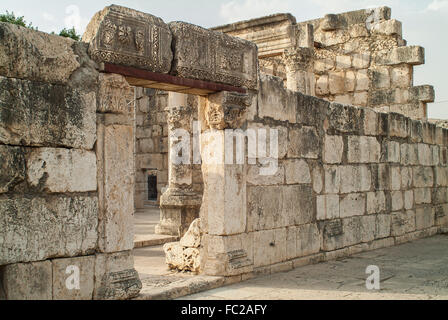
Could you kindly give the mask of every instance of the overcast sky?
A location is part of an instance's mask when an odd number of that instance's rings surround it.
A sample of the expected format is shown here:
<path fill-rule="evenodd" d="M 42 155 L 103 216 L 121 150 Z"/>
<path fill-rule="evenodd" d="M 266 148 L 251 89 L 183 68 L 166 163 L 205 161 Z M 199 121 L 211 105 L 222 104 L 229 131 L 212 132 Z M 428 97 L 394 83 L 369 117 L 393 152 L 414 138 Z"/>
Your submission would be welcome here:
<path fill-rule="evenodd" d="M 210 27 L 281 12 L 291 12 L 299 21 L 303 21 L 321 17 L 328 13 L 336 13 L 386 5 L 392 8 L 392 17 L 403 22 L 404 37 L 410 45 L 419 45 L 426 48 L 426 64 L 415 68 L 415 85 L 430 84 L 435 86 L 437 104 L 431 104 L 429 108 L 429 118 L 448 119 L 448 82 L 445 78 L 448 74 L 448 35 L 448 0 L 301 0 L 148 0 L 77 0 L 40 1 L 30 0 L 1 0 L 0 12 L 12 11 L 17 15 L 24 16 L 27 21 L 32 23 L 42 31 L 59 31 L 64 27 L 75 27 L 81 34 L 94 13 L 111 4 L 118 4 L 159 16 L 167 22 L 178 20 L 189 22 L 205 27 Z"/>

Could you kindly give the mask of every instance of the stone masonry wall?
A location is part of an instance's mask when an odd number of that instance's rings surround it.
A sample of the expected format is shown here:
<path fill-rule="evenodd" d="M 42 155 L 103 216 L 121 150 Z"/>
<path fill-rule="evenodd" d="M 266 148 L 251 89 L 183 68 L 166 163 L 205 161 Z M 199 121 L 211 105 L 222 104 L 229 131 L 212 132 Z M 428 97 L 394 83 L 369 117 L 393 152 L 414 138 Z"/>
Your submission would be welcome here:
<path fill-rule="evenodd" d="M 260 71 L 282 78 L 289 89 L 295 85 L 298 70 L 307 71 L 309 67 L 314 74 L 311 80 L 315 88 L 302 90 L 301 92 L 323 98 L 330 101 L 371 108 L 377 111 L 400 113 L 412 118 L 420 120 L 427 119 L 427 103 L 434 101 L 435 95 L 433 87 L 428 85 L 414 86 L 414 66 L 425 64 L 424 48 L 416 46 L 407 46 L 407 42 L 402 37 L 402 23 L 391 18 L 391 9 L 387 7 L 380 8 L 361 10 L 339 14 L 330 14 L 321 19 L 297 23 L 295 18 L 289 14 L 279 14 L 214 28 L 212 29 L 255 42 L 259 48 Z M 309 62 L 303 54 L 303 48 L 312 49 L 312 57 Z"/>
<path fill-rule="evenodd" d="M 400 113 L 412 118 L 421 120 L 427 118 L 427 110 L 426 103 L 434 101 L 434 89 L 430 86 L 422 86 L 414 87 L 414 79 L 413 72 L 414 66 L 424 64 L 425 60 L 424 49 L 417 46 L 406 46 L 406 42 L 402 37 L 402 23 L 396 20 L 391 19 L 391 10 L 386 7 L 370 10 L 364 10 L 345 13 L 337 15 L 328 15 L 322 19 L 305 22 L 298 25 L 312 24 L 314 31 L 314 39 L 316 43 L 314 69 L 316 76 L 316 95 L 331 101 L 369 107 L 379 111 Z"/>
<path fill-rule="evenodd" d="M 447 160 L 448 130 L 427 122 L 416 121 L 395 113 L 378 113 L 372 110 L 335 103 L 289 91 L 283 88 L 282 79 L 266 75 L 261 75 L 258 103 L 251 106 L 248 127 L 279 129 L 279 170 L 275 176 L 260 176 L 258 166 L 249 166 L 247 174 L 247 225 L 243 240 L 243 247 L 254 264 L 254 271 L 262 273 L 288 269 L 300 265 L 345 256 L 359 252 L 406 242 L 421 237 L 433 235 L 448 226 L 448 173 Z"/>
<path fill-rule="evenodd" d="M 112 244 L 108 239 L 111 230 L 103 211 L 104 206 L 102 182 L 104 177 L 98 149 L 103 137 L 97 131 L 97 120 L 101 123 L 102 115 L 97 119 L 97 110 L 101 113 L 105 94 L 99 87 L 97 65 L 88 57 L 87 44 L 9 24 L 0 23 L 0 251 L 0 299 L 122 299 L 138 294 L 140 283 L 133 267 L 132 248 Z M 80 278 L 80 290 L 69 290 L 66 285 L 67 270 L 72 271 L 78 267 Z M 116 213 L 110 206 L 108 215 Z M 123 286 L 123 275 L 128 282 Z"/>

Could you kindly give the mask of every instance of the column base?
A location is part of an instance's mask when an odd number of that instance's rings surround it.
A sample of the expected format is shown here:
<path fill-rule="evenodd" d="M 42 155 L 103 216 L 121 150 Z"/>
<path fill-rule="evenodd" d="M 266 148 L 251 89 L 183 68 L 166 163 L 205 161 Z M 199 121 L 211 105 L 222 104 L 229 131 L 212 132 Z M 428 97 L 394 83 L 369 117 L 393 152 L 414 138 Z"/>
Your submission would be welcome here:
<path fill-rule="evenodd" d="M 193 221 L 199 217 L 199 212 L 202 202 L 202 197 L 193 191 L 192 190 L 174 189 L 169 188 L 162 196 L 160 205 L 161 215 L 160 223 L 156 226 L 155 231 L 156 234 L 183 237 Z"/>

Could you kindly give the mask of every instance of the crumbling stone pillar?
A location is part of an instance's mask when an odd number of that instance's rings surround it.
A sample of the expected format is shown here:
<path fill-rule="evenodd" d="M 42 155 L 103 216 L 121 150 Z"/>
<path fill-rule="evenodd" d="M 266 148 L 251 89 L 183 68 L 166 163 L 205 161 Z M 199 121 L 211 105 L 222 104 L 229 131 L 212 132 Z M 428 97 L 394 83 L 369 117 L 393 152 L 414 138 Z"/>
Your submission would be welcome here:
<path fill-rule="evenodd" d="M 229 148 L 229 144 L 234 140 L 231 129 L 241 129 L 246 121 L 246 109 L 250 104 L 251 98 L 247 95 L 224 92 L 209 96 L 205 109 L 201 112 L 208 130 L 202 134 L 201 140 L 202 168 L 204 180 L 204 198 L 200 213 L 203 233 L 201 258 L 202 272 L 208 275 L 230 276 L 248 273 L 253 270 L 253 263 L 248 257 L 248 253 L 251 249 L 251 244 L 246 233 L 246 161 L 238 164 L 234 148 Z"/>
<path fill-rule="evenodd" d="M 141 284 L 138 274 L 133 267 L 134 263 L 132 252 L 134 245 L 133 219 L 134 213 L 134 136 L 133 115 L 134 89 L 128 85 L 123 76 L 114 74 L 101 74 L 99 79 L 100 83 L 97 112 L 97 134 L 98 138 L 96 148 L 98 173 L 99 215 L 98 234 L 99 232 L 98 251 L 95 266 L 94 299 L 127 299 L 136 296 L 141 289 Z"/>
<path fill-rule="evenodd" d="M 199 215 L 199 210 L 202 200 L 201 196 L 193 190 L 193 153 L 191 139 L 193 128 L 193 111 L 192 107 L 188 105 L 187 99 L 188 95 L 177 93 L 169 93 L 167 110 L 168 114 L 169 156 L 169 184 L 168 188 L 162 196 L 160 205 L 161 211 L 161 215 L 160 224 L 156 226 L 156 234 L 172 235 L 182 237 L 188 229 L 191 224 Z"/>
<path fill-rule="evenodd" d="M 297 91 L 307 95 L 315 96 L 315 77 L 313 68 L 314 54 L 313 47 L 309 48 L 299 48 L 286 50 L 284 54 L 284 58 L 287 76 L 287 88 L 293 91 Z"/>

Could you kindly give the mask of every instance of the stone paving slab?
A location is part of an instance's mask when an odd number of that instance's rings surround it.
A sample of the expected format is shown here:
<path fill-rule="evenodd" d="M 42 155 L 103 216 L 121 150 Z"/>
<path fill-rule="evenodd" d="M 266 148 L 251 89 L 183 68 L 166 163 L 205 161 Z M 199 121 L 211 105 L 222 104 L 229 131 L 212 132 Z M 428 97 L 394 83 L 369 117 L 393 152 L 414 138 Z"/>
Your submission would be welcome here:
<path fill-rule="evenodd" d="M 302 267 L 286 273 L 275 274 L 224 287 L 211 290 L 184 297 L 182 300 L 348 300 L 448 300 L 448 235 L 441 235 L 394 247 L 363 253 L 347 258 L 315 265 Z M 377 265 L 381 272 L 381 291 L 370 291 L 366 289 L 366 268 L 370 265 Z"/>

